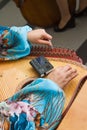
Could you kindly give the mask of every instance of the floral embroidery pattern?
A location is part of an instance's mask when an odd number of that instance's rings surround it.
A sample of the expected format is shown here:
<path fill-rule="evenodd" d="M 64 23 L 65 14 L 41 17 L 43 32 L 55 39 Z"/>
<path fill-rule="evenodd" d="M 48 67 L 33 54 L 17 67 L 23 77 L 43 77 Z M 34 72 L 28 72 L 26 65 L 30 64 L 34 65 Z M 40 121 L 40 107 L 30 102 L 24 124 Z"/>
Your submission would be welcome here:
<path fill-rule="evenodd" d="M 42 128 L 48 130 L 46 129 L 53 130 L 57 126 L 61 118 L 61 114 L 63 109 L 65 96 L 64 95 L 63 91 L 53 82 L 51 80 L 40 78 L 38 78 L 30 84 L 27 85 L 22 89 L 10 98 L 0 103 L 0 126 L 1 130 L 5 129 L 6 125 L 8 128 L 8 130 L 38 130 Z"/>

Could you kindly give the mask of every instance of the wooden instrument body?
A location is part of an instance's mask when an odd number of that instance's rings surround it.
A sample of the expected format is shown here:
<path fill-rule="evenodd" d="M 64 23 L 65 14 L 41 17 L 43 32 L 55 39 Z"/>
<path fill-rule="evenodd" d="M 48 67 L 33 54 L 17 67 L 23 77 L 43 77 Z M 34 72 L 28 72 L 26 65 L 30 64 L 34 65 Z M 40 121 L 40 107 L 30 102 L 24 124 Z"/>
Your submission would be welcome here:
<path fill-rule="evenodd" d="M 87 102 L 86 104 L 87 98 L 87 80 L 81 89 L 78 95 L 74 101 L 74 102 L 64 118 L 60 124 L 57 130 L 87 130 Z"/>
<path fill-rule="evenodd" d="M 57 23 L 59 22 L 60 18 L 60 14 L 59 9 L 56 3 L 56 0 L 36 0 L 38 1 L 33 0 L 29 1 L 31 0 L 15 0 L 14 1 L 18 7 L 19 7 L 21 12 L 23 16 L 27 21 L 30 24 L 36 26 L 44 27 L 48 27 L 52 26 Z M 76 1 L 77 0 L 68 0 L 69 4 L 69 6 L 71 13 L 75 11 Z M 20 3 L 18 2 L 20 1 Z"/>
<path fill-rule="evenodd" d="M 27 84 L 29 83 L 29 81 L 39 77 L 35 70 L 32 67 L 29 63 L 29 61 L 39 55 L 38 54 L 37 52 L 35 57 L 34 50 L 32 50 L 31 55 L 26 57 L 25 58 L 13 61 L 0 61 L 0 101 L 2 101 L 10 97 L 18 91 Z M 83 65 L 80 59 L 75 54 L 68 50 L 69 51 L 69 55 L 66 55 L 66 49 L 62 49 L 61 47 L 60 52 L 59 49 L 58 47 L 56 51 L 56 56 L 53 49 L 53 55 L 48 55 L 51 53 L 49 53 L 46 55 L 45 55 L 47 58 L 51 63 L 54 67 L 63 66 L 67 65 L 65 64 L 71 64 L 69 65 L 78 70 L 78 76 L 71 81 L 70 82 L 64 89 L 64 91 L 66 96 L 65 107 L 64 105 L 63 115 L 64 117 L 64 113 L 68 105 L 69 105 L 72 98 L 75 92 L 78 91 L 78 85 L 81 79 L 86 75 L 87 75 L 87 67 Z M 45 52 L 44 50 L 40 52 Z M 46 52 L 49 52 L 46 50 L 45 48 Z M 65 56 L 64 58 L 64 54 L 65 52 Z M 36 52 L 39 50 L 37 48 L 37 51 Z M 34 48 L 35 49 L 36 51 L 36 48 Z M 57 52 L 59 51 L 59 53 Z M 61 56 L 62 54 L 62 58 Z M 52 51 L 51 52 L 52 54 Z M 57 54 L 58 53 L 58 56 Z"/>

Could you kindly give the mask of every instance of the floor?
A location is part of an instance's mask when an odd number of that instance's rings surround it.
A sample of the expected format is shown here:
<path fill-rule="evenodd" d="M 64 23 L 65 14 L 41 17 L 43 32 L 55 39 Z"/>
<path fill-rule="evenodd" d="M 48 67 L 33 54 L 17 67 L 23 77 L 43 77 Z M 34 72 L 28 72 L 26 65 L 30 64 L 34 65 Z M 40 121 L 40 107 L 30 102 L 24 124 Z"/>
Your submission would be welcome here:
<path fill-rule="evenodd" d="M 72 29 L 70 29 L 64 32 L 60 33 L 55 33 L 53 30 L 53 28 L 50 28 L 46 29 L 47 32 L 53 36 L 52 42 L 54 46 L 65 48 L 67 48 L 77 51 L 78 55 L 84 60 L 84 64 L 87 64 L 87 52 L 86 54 L 87 42 L 87 15 L 83 16 L 79 18 L 76 18 L 76 27 Z M 5 1 L 7 0 L 0 0 L 0 25 L 13 26 L 11 25 L 21 26 L 26 24 L 27 22 L 23 17 L 20 11 L 16 6 L 14 2 L 11 0 Z"/>

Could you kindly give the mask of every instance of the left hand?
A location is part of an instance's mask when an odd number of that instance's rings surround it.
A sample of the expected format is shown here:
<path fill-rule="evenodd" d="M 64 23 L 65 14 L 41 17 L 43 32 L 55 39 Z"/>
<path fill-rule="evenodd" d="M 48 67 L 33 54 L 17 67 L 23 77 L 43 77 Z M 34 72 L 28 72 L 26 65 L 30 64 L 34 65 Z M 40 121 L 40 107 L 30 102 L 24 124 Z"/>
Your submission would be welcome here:
<path fill-rule="evenodd" d="M 43 44 L 47 45 L 52 46 L 51 39 L 52 41 L 52 36 L 49 34 L 43 29 L 35 29 L 37 30 L 33 30 L 29 32 L 28 33 L 27 37 L 30 42 L 32 43 Z"/>

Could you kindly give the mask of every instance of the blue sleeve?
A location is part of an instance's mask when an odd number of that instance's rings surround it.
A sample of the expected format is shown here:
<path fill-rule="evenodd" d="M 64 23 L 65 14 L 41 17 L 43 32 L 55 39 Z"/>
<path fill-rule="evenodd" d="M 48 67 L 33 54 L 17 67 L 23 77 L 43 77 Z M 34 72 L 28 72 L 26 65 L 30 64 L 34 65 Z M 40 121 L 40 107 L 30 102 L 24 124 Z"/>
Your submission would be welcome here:
<path fill-rule="evenodd" d="M 9 47 L 7 50 L 7 55 L 3 56 L 0 56 L 0 58 L 4 58 L 8 60 L 13 60 L 21 58 L 26 56 L 30 54 L 31 48 L 31 43 L 30 43 L 28 39 L 27 41 L 27 32 L 31 31 L 33 29 L 31 28 L 30 27 L 26 25 L 27 26 L 19 27 L 14 26 L 9 28 L 8 32 L 4 35 L 3 39 L 7 39 L 7 44 Z"/>
<path fill-rule="evenodd" d="M 12 101 L 14 101 L 20 99 L 21 95 L 22 97 L 26 97 L 26 95 L 32 95 L 33 97 L 33 101 L 32 99 L 31 104 L 33 104 L 36 110 L 40 113 L 42 113 L 43 121 L 44 119 L 46 120 L 42 122 L 46 122 L 50 125 L 53 122 L 55 122 L 55 120 L 58 120 L 57 124 L 53 125 L 51 130 L 55 129 L 55 125 L 58 125 L 59 122 L 61 117 L 62 112 L 64 107 L 65 97 L 64 91 L 55 83 L 49 79 L 39 78 L 37 79 L 30 84 L 29 84 L 24 87 L 25 88 L 21 90 L 11 98 L 9 99 Z"/>
<path fill-rule="evenodd" d="M 38 126 L 42 126 L 45 127 L 46 123 L 50 129 L 48 130 L 55 130 L 55 129 L 59 122 L 61 118 L 61 116 L 64 106 L 65 96 L 63 91 L 57 84 L 52 81 L 48 79 L 40 78 L 37 79 L 31 83 L 25 86 L 25 87 L 15 94 L 5 102 L 0 103 L 0 107 L 4 106 L 4 111 L 8 114 L 7 112 L 8 110 L 11 114 L 9 115 L 10 117 L 8 118 L 12 128 L 12 130 L 14 125 L 14 130 L 20 130 L 18 129 L 25 130 L 23 129 L 30 130 L 35 130 L 36 119 L 36 115 L 39 114 L 39 122 Z M 3 116 L 2 110 L 1 113 Z M 10 106 L 8 105 L 11 104 Z M 35 114 L 32 113 L 34 112 Z M 29 112 L 31 113 L 28 113 Z"/>

